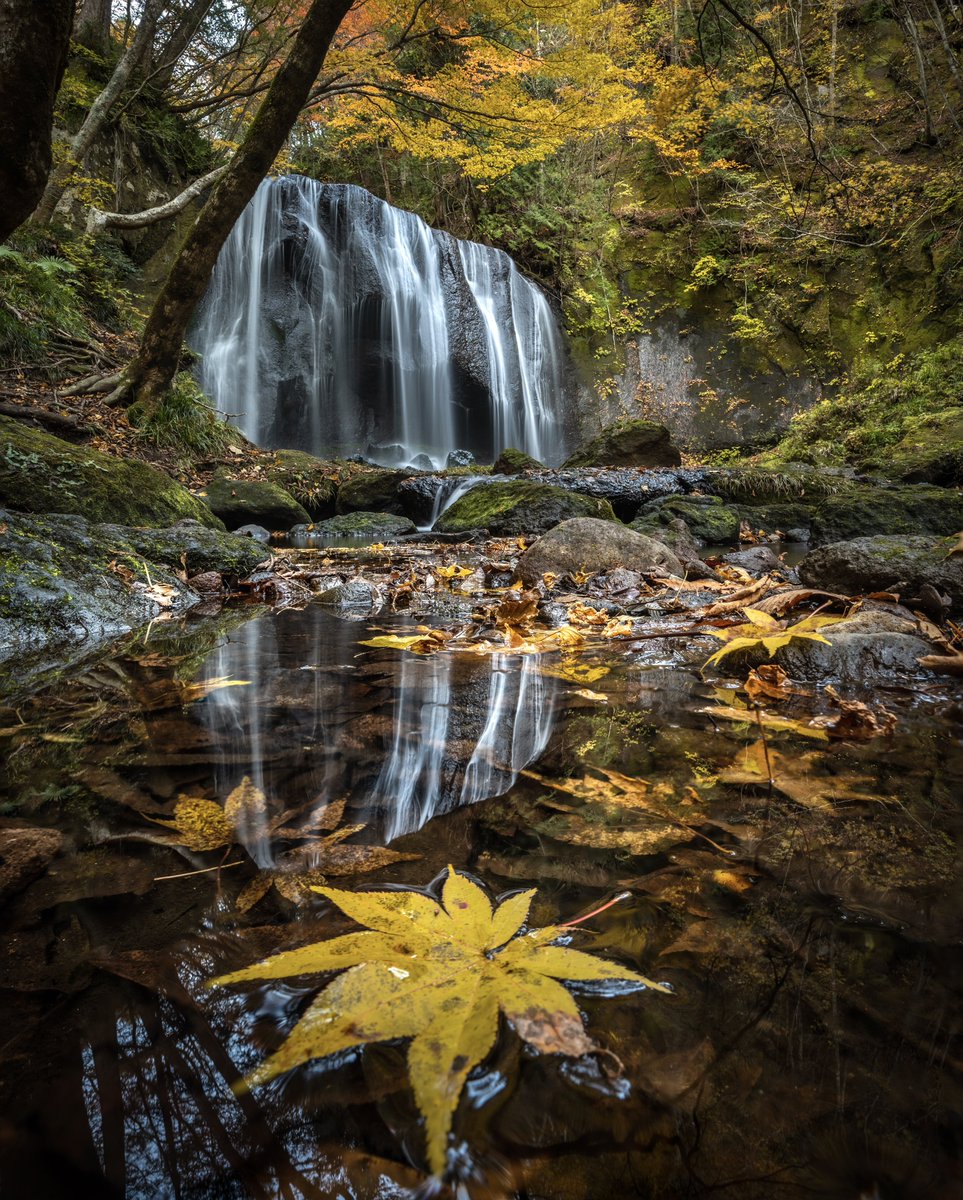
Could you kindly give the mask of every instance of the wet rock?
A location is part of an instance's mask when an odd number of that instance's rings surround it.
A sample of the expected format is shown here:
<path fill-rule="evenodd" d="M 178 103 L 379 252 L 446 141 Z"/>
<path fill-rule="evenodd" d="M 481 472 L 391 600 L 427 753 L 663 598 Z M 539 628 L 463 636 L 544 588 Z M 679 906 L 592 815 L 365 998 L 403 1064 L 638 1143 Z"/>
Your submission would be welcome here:
<path fill-rule="evenodd" d="M 43 873 L 49 863 L 59 853 L 64 837 L 56 830 L 30 826 L 0 827 L 0 904 L 15 895 Z"/>
<path fill-rule="evenodd" d="M 815 681 L 833 678 L 868 686 L 919 672 L 918 659 L 933 652 L 933 645 L 919 635 L 916 623 L 886 612 L 874 611 L 861 613 L 822 631 L 829 644 L 798 640 L 777 651 L 776 660 L 791 677 L 798 680 Z"/>
<path fill-rule="evenodd" d="M 185 520 L 167 529 L 140 529 L 111 525 L 101 526 L 105 534 L 116 539 L 118 544 L 126 542 L 151 563 L 165 564 L 174 570 L 183 567 L 191 577 L 202 572 L 216 572 L 243 578 L 274 555 L 261 542 L 235 534 L 226 534 L 207 529 L 195 521 Z"/>
<path fill-rule="evenodd" d="M 307 523 L 310 519 L 308 512 L 286 491 L 273 482 L 232 479 L 225 470 L 219 470 L 207 487 L 203 496 L 210 509 L 232 530 L 246 524 L 260 524 L 272 530 L 286 530 L 301 522 Z"/>
<path fill-rule="evenodd" d="M 337 513 L 343 514 L 355 511 L 400 513 L 404 511 L 399 492 L 400 484 L 411 476 L 411 470 L 375 469 L 357 473 L 340 485 L 336 501 Z"/>
<path fill-rule="evenodd" d="M 681 465 L 681 454 L 672 443 L 668 428 L 657 423 L 638 419 L 618 421 L 607 427 L 564 463 L 566 467 L 615 466 L 670 467 Z"/>
<path fill-rule="evenodd" d="M 832 469 L 817 469 L 805 464 L 789 463 L 778 468 L 742 467 L 721 468 L 709 467 L 703 469 L 704 488 L 727 502 L 755 507 L 794 502 L 804 502 L 810 505 L 848 486 L 848 478 L 853 472 L 842 472 Z"/>
<path fill-rule="evenodd" d="M 332 476 L 332 464 L 299 450 L 278 450 L 275 455 L 274 464 L 266 470 L 267 479 L 281 488 L 303 507 L 311 520 L 321 519 L 334 515 L 337 490 L 337 485 Z"/>
<path fill-rule="evenodd" d="M 541 533 L 564 521 L 581 516 L 616 521 L 609 502 L 529 480 L 513 480 L 480 484 L 451 505 L 436 522 L 435 527 L 439 532 L 459 532 L 483 527 L 499 537 Z"/>
<path fill-rule="evenodd" d="M 511 476 L 520 474 L 526 471 L 543 469 L 543 464 L 524 452 L 510 446 L 502 450 L 492 467 L 492 473 Z"/>
<path fill-rule="evenodd" d="M 380 610 L 383 605 L 383 599 L 377 585 L 362 579 L 353 579 L 321 593 L 316 602 L 345 615 L 362 616 L 371 614 Z"/>
<path fill-rule="evenodd" d="M 704 545 L 732 544 L 738 540 L 741 518 L 736 510 L 724 504 L 719 496 L 701 495 L 661 497 L 644 505 L 639 512 L 633 527 L 639 528 L 639 522 L 644 524 L 653 519 L 656 523 L 667 524 L 678 517 L 684 521 L 692 536 Z"/>
<path fill-rule="evenodd" d="M 751 574 L 760 576 L 775 571 L 787 576 L 788 569 L 785 564 L 768 545 L 757 545 L 722 555 L 722 561 L 732 566 L 738 567 Z"/>
<path fill-rule="evenodd" d="M 446 461 L 446 469 L 454 469 L 474 466 L 476 462 L 475 456 L 471 451 L 465 450 L 457 449 L 449 452 Z"/>
<path fill-rule="evenodd" d="M 306 526 L 296 526 L 290 532 L 291 537 L 317 538 L 366 537 L 373 539 L 394 538 L 416 532 L 416 525 L 406 517 L 387 513 L 358 511 L 338 516 Z"/>
<path fill-rule="evenodd" d="M 811 525 L 813 545 L 819 545 L 877 535 L 946 535 L 963 530 L 963 497 L 958 490 L 920 485 L 903 487 L 858 486 L 823 499 L 815 510 Z"/>
<path fill-rule="evenodd" d="M 559 575 L 583 571 L 593 574 L 622 567 L 634 572 L 683 575 L 683 567 L 678 557 L 663 544 L 618 523 L 587 518 L 563 521 L 534 543 L 518 562 L 517 573 L 524 583 L 531 585 L 539 581 L 547 571 Z"/>
<path fill-rule="evenodd" d="M 0 506 L 33 513 L 74 513 L 93 521 L 115 521 L 133 525 L 166 526 L 182 518 L 193 518 L 213 529 L 224 528 L 215 514 L 201 501 L 159 469 L 134 461 L 129 461 L 69 443 L 10 418 L 0 416 Z"/>
<path fill-rule="evenodd" d="M 947 554 L 952 542 L 931 537 L 877 536 L 832 543 L 810 551 L 797 567 L 800 580 L 807 585 L 852 594 L 895 589 L 904 595 L 918 597 L 927 585 L 948 598 L 955 612 L 963 610 L 963 556 Z"/>
<path fill-rule="evenodd" d="M 407 468 L 411 470 L 422 471 L 434 471 L 434 462 L 426 453 L 421 453 L 417 455 L 408 463 Z"/>
<path fill-rule="evenodd" d="M 239 527 L 233 531 L 236 535 L 247 537 L 266 546 L 271 541 L 271 535 L 270 531 L 263 527 L 255 524 L 247 524 Z"/>

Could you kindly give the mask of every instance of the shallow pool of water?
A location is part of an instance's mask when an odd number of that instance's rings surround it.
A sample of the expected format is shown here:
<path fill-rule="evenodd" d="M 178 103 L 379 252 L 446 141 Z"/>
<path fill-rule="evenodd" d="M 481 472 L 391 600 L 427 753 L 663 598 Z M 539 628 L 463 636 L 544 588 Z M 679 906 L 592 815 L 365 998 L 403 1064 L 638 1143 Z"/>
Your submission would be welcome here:
<path fill-rule="evenodd" d="M 425 1184 L 421 1123 L 407 1083 L 403 1043 L 383 1043 L 308 1064 L 247 1095 L 231 1087 L 282 1040 L 317 989 L 309 979 L 209 991 L 203 981 L 276 951 L 341 934 L 350 926 L 322 897 L 305 892 L 295 904 L 273 885 L 245 909 L 257 873 L 317 869 L 331 833 L 322 814 L 345 802 L 338 826 L 363 826 L 347 844 L 391 849 L 411 857 L 330 881 L 340 887 L 434 887 L 448 864 L 472 874 L 494 896 L 534 886 L 533 926 L 574 919 L 627 890 L 630 897 L 584 923 L 572 944 L 671 984 L 671 994 L 572 985 L 590 1032 L 616 1058 L 535 1055 L 507 1029 L 469 1082 L 455 1121 L 451 1168 L 464 1195 L 572 1200 L 634 1196 L 951 1198 L 963 1194 L 960 835 L 963 728 L 945 691 L 920 687 L 873 695 L 899 717 L 893 737 L 839 744 L 772 729 L 719 712 L 740 703 L 734 685 L 701 678 L 685 641 L 649 640 L 569 654 L 413 654 L 361 642 L 414 627 L 402 613 L 348 621 L 311 603 L 299 610 L 228 609 L 217 619 L 160 627 L 4 713 L 3 824 L 57 829 L 62 851 L 3 911 L 1 1166 L 4 1196 L 245 1197 L 402 1197 Z M 162 844 L 181 794 L 221 801 L 247 776 L 267 798 L 217 850 L 193 851 Z M 752 774 L 761 752 L 769 755 L 774 787 Z"/>

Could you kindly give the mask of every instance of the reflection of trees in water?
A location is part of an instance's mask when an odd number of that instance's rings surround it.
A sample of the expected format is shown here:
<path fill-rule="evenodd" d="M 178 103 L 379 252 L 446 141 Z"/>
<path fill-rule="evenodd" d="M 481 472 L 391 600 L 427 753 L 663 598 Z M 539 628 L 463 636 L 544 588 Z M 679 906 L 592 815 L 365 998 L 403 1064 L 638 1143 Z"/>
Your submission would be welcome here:
<path fill-rule="evenodd" d="M 441 654 L 422 658 L 396 654 L 380 660 L 358 656 L 362 626 L 310 609 L 248 624 L 209 657 L 203 677 L 249 679 L 249 686 L 216 690 L 203 703 L 203 719 L 218 746 L 215 773 L 217 794 L 226 794 L 247 773 L 276 806 L 314 800 L 318 807 L 350 791 L 353 805 L 379 814 L 388 840 L 414 830 L 440 812 L 505 792 L 519 771 L 543 752 L 554 724 L 558 681 L 541 675 L 537 659 L 498 655 L 482 657 Z M 269 858 L 271 851 L 260 830 L 246 831 L 252 852 Z"/>

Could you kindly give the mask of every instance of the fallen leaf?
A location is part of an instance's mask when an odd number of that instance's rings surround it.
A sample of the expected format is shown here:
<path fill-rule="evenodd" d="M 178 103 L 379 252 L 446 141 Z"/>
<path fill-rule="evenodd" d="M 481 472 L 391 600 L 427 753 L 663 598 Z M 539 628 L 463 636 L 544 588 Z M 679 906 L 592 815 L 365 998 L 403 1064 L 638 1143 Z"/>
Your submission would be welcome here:
<path fill-rule="evenodd" d="M 813 696 L 812 690 L 794 686 L 788 675 L 777 663 L 766 663 L 751 671 L 744 685 L 743 689 L 751 700 L 768 699 L 785 700 L 795 696 Z"/>
<path fill-rule="evenodd" d="M 703 665 L 703 669 L 729 655 L 744 650 L 763 648 L 771 658 L 777 650 L 789 644 L 794 639 L 810 640 L 829 645 L 829 641 L 818 632 L 821 628 L 837 623 L 845 618 L 814 614 L 789 627 L 758 609 L 744 608 L 744 612 L 749 619 L 747 623 L 722 630 L 706 630 L 709 634 L 725 641 L 726 645 L 712 655 Z"/>
<path fill-rule="evenodd" d="M 878 736 L 890 736 L 895 730 L 897 723 L 896 715 L 882 707 L 874 712 L 865 703 L 845 700 L 830 686 L 826 686 L 825 693 L 839 710 L 839 715 L 834 717 L 817 717 L 813 723 L 825 730 L 831 738 L 851 740 L 869 740 Z"/>
<path fill-rule="evenodd" d="M 813 768 L 824 759 L 812 753 L 790 758 L 780 754 L 761 739 L 745 750 L 738 763 L 719 771 L 717 777 L 720 782 L 772 788 L 801 806 L 831 811 L 835 802 L 848 801 L 877 801 L 878 797 L 854 789 L 858 785 L 870 783 L 868 779 L 858 777 L 817 775 Z"/>
<path fill-rule="evenodd" d="M 514 896 L 494 910 L 482 889 L 449 866 L 440 904 L 425 894 L 408 891 L 355 893 L 320 887 L 316 890 L 366 929 L 274 956 L 256 965 L 210 980 L 210 986 L 333 971 L 342 972 L 314 999 L 282 1046 L 244 1081 L 246 1087 L 259 1085 L 305 1062 L 370 1042 L 409 1037 L 408 1066 L 416 1103 L 425 1120 L 427 1161 L 434 1176 L 445 1173 L 452 1120 L 469 1072 L 489 1054 L 497 1036 L 499 1010 L 521 1036 L 532 1036 L 534 1048 L 579 1056 L 595 1047 L 586 1034 L 578 1037 L 574 1023 L 582 1023 L 576 1001 L 558 981 L 621 981 L 668 990 L 627 968 L 554 943 L 567 929 L 557 925 L 518 934 L 528 915 L 534 889 Z"/>

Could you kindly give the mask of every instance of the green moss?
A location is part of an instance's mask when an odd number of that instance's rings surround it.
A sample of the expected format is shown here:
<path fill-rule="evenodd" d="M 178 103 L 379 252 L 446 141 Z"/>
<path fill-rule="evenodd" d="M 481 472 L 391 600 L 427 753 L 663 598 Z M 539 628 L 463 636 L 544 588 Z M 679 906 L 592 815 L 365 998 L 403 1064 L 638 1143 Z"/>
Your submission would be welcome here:
<path fill-rule="evenodd" d="M 339 514 L 355 511 L 401 513 L 402 505 L 398 495 L 398 486 L 405 479 L 418 473 L 404 470 L 372 469 L 358 472 L 341 484 L 338 490 L 336 505 Z"/>
<path fill-rule="evenodd" d="M 217 472 L 202 494 L 211 511 L 217 515 L 229 529 L 235 529 L 247 524 L 259 524 L 271 530 L 286 530 L 297 524 L 309 523 L 309 514 L 294 498 L 275 483 L 231 478 L 227 471 L 222 469 Z"/>
<path fill-rule="evenodd" d="M 542 483 L 518 480 L 509 482 L 496 482 L 480 484 L 454 503 L 436 522 L 435 529 L 440 532 L 463 532 L 474 529 L 484 529 L 501 536 L 513 536 L 543 532 L 562 521 L 578 517 L 589 517 L 615 521 L 615 515 L 608 501 L 590 497 Z"/>
<path fill-rule="evenodd" d="M 681 461 L 679 451 L 673 446 L 667 429 L 659 423 L 638 419 L 623 419 L 608 426 L 565 462 L 565 467 L 626 466 L 656 467 L 680 465 Z"/>
<path fill-rule="evenodd" d="M 88 448 L 79 447 L 28 426 L 12 418 L 0 417 L 0 504 L 24 511 L 38 513 L 76 513 L 92 520 L 137 525 L 168 525 L 182 518 L 192 518 L 212 528 L 224 528 L 210 510 L 180 484 L 155 467 L 135 461 L 126 461 Z"/>
<path fill-rule="evenodd" d="M 282 488 L 304 507 L 313 521 L 334 515 L 337 490 L 336 474 L 339 466 L 298 450 L 281 450 L 276 453 L 274 462 L 267 472 L 268 480 Z"/>

